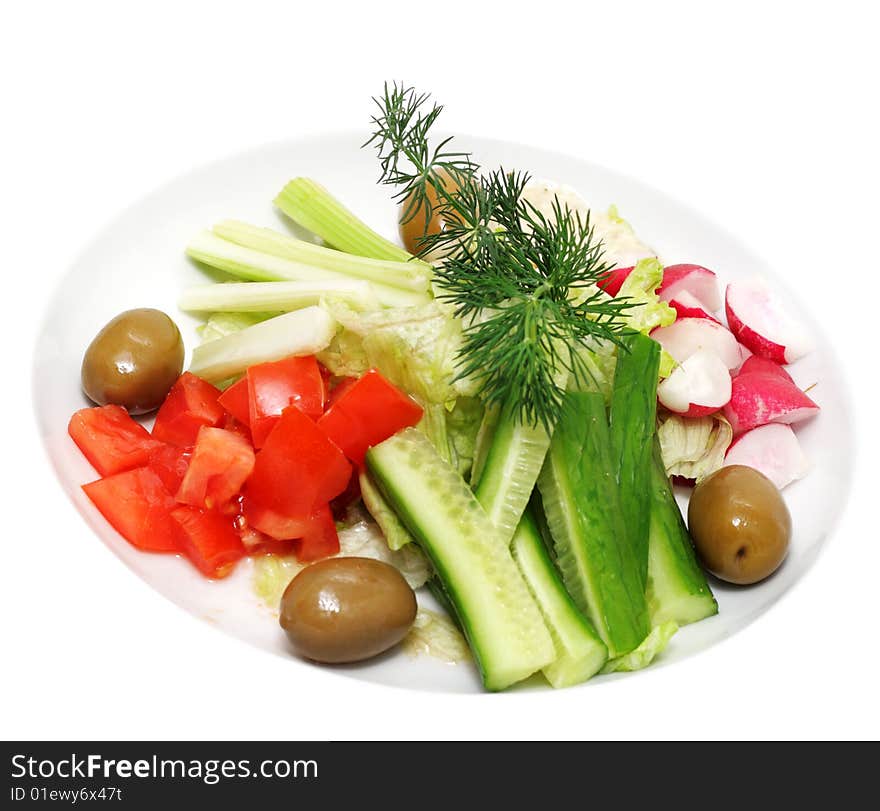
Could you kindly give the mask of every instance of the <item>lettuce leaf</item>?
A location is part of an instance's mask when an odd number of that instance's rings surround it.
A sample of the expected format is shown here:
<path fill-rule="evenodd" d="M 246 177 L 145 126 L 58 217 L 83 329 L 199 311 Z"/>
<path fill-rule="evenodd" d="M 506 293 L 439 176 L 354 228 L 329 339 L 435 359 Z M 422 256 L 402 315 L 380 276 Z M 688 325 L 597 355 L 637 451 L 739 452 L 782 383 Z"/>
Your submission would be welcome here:
<path fill-rule="evenodd" d="M 698 482 L 723 466 L 725 456 L 733 438 L 733 429 L 725 418 L 719 414 L 698 418 L 686 418 L 672 414 L 661 416 L 658 433 L 664 465 L 668 474 L 694 480 Z"/>
<path fill-rule="evenodd" d="M 653 628 L 649 634 L 636 649 L 620 657 L 613 659 L 606 663 L 601 672 L 604 674 L 616 672 L 626 672 L 638 670 L 647 667 L 665 648 L 679 628 L 678 624 L 673 621 L 668 621 Z"/>
<path fill-rule="evenodd" d="M 328 303 L 327 308 L 343 327 L 334 340 L 318 357 L 334 374 L 358 376 L 370 368 L 376 368 L 393 383 L 412 396 L 422 405 L 425 415 L 419 427 L 429 438 L 442 456 L 464 475 L 472 464 L 474 444 L 483 409 L 477 398 L 478 389 L 473 380 L 457 379 L 457 356 L 462 343 L 462 326 L 449 307 L 436 301 L 419 307 L 395 308 L 366 313 L 356 312 L 342 303 Z"/>
<path fill-rule="evenodd" d="M 657 258 L 640 259 L 625 280 L 618 294 L 618 298 L 627 297 L 631 302 L 641 305 L 625 311 L 625 320 L 630 327 L 648 335 L 655 328 L 672 324 L 676 318 L 676 311 L 667 303 L 660 300 L 656 291 L 663 279 L 663 266 Z M 675 365 L 674 359 L 665 349 L 661 353 L 660 378 L 668 377 Z"/>
<path fill-rule="evenodd" d="M 388 503 L 368 472 L 362 471 L 359 477 L 360 492 L 364 505 L 381 530 L 389 547 L 393 552 L 400 549 L 415 540 Z"/>
<path fill-rule="evenodd" d="M 443 614 L 423 608 L 419 608 L 412 628 L 401 644 L 404 651 L 413 656 L 428 655 L 450 664 L 468 661 L 472 659 L 467 642 L 453 621 Z"/>

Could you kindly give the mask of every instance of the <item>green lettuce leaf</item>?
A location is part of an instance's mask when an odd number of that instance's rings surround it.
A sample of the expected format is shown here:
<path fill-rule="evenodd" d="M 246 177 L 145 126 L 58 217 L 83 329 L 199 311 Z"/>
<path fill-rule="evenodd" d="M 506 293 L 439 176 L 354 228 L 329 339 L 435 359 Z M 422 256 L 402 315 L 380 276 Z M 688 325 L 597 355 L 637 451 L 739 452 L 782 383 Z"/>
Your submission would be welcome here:
<path fill-rule="evenodd" d="M 631 302 L 641 305 L 625 311 L 625 319 L 629 327 L 648 335 L 654 328 L 671 325 L 676 320 L 676 311 L 667 303 L 660 300 L 656 291 L 663 279 L 663 266 L 656 257 L 638 261 L 622 285 L 617 298 L 627 297 Z M 663 349 L 661 353 L 660 378 L 670 376 L 675 364 L 674 359 Z"/>
<path fill-rule="evenodd" d="M 606 673 L 635 671 L 646 667 L 662 652 L 679 628 L 678 624 L 673 621 L 669 621 L 653 628 L 649 634 L 636 649 L 620 657 L 613 659 L 606 663 L 601 672 Z"/>
<path fill-rule="evenodd" d="M 362 471 L 359 477 L 360 490 L 362 499 L 366 508 L 381 530 L 390 549 L 395 551 L 412 542 L 414 539 L 384 497 L 368 472 Z"/>

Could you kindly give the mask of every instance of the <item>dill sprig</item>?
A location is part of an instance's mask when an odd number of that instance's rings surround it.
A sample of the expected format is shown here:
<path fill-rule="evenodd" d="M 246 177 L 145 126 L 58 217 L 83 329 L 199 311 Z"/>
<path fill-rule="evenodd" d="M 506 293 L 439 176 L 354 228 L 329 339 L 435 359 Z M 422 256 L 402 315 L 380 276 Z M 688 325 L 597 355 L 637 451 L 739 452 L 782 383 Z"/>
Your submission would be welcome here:
<path fill-rule="evenodd" d="M 408 201 L 402 221 L 424 209 L 428 222 L 432 212 L 427 186 L 433 186 L 444 225 L 440 232 L 423 236 L 420 253 L 443 257 L 435 269 L 435 284 L 465 324 L 457 375 L 478 380 L 485 404 L 509 406 L 522 422 L 551 429 L 560 415 L 567 382 L 583 385 L 589 369 L 584 357 L 599 342 L 610 341 L 621 347 L 621 335 L 626 329 L 621 315 L 635 304 L 606 296 L 596 284 L 613 268 L 603 260 L 603 248 L 589 221 L 555 200 L 547 216 L 522 197 L 529 178 L 528 173 L 497 170 L 481 173 L 469 154 L 448 149 L 449 138 L 432 150 L 427 137 L 442 108 L 435 104 L 426 112 L 429 96 L 396 84 L 386 85 L 383 97 L 374 99 L 382 112 L 372 119 L 377 128 L 368 144 L 375 143 L 379 154 L 382 183 L 400 187 L 393 197 Z M 443 173 L 454 182 L 443 182 Z"/>
<path fill-rule="evenodd" d="M 619 345 L 625 327 L 620 315 L 633 304 L 625 300 L 608 298 L 595 284 L 612 268 L 602 260 L 602 245 L 588 222 L 555 200 L 548 217 L 522 198 L 512 200 L 504 194 L 510 182 L 502 169 L 480 179 L 481 183 L 495 188 L 495 200 L 505 203 L 494 211 L 507 225 L 496 229 L 482 245 L 464 242 L 436 270 L 435 284 L 443 291 L 439 298 L 450 302 L 466 324 L 459 360 L 459 375 L 479 380 L 485 403 L 510 406 L 523 422 L 553 427 L 561 411 L 567 376 L 581 386 L 589 372 L 582 352 L 595 346 L 595 341 L 611 341 Z M 528 179 L 522 174 L 517 182 Z"/>
<path fill-rule="evenodd" d="M 443 175 L 455 179 L 461 176 L 471 177 L 478 168 L 472 161 L 470 153 L 453 151 L 446 148 L 453 138 L 449 136 L 432 149 L 428 140 L 428 133 L 444 107 L 437 104 L 428 105 L 430 94 L 416 92 L 414 88 L 386 82 L 382 96 L 372 98 L 380 112 L 371 118 L 375 129 L 371 137 L 363 146 L 374 145 L 377 150 L 381 171 L 379 183 L 399 187 L 392 197 L 399 202 L 407 201 L 400 219 L 401 223 L 409 222 L 420 212 L 424 213 L 426 224 L 432 217 L 433 205 L 427 190 L 429 186 L 435 189 L 438 199 L 444 199 L 443 191 L 448 187 Z"/>

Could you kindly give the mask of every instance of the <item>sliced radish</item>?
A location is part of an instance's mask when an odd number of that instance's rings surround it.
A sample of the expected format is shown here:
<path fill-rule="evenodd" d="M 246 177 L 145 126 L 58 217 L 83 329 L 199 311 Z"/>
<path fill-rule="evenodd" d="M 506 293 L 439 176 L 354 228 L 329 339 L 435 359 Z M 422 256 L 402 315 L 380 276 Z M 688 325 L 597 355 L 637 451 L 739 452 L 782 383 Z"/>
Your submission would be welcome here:
<path fill-rule="evenodd" d="M 738 345 L 742 361 L 740 365 L 734 374 L 740 374 L 745 363 L 749 358 L 753 357 L 753 353 L 747 347 L 740 343 Z"/>
<path fill-rule="evenodd" d="M 809 469 L 809 463 L 802 450 L 794 432 L 788 425 L 774 423 L 761 426 L 747 432 L 733 443 L 726 454 L 725 465 L 743 465 L 754 468 L 769 478 L 780 490 L 792 482 L 803 477 Z"/>
<path fill-rule="evenodd" d="M 668 410 L 687 417 L 698 417 L 707 416 L 720 410 L 730 400 L 732 388 L 730 372 L 725 364 L 711 350 L 701 349 L 690 356 L 680 365 L 675 368 L 671 375 L 658 385 L 658 399 Z"/>
<path fill-rule="evenodd" d="M 778 376 L 786 380 L 791 383 L 795 382 L 783 367 L 772 361 L 759 356 L 750 354 L 740 368 L 738 374 L 759 373 L 765 373 Z"/>
<path fill-rule="evenodd" d="M 746 374 L 741 374 L 733 379 L 731 399 L 724 410 L 725 416 L 730 423 L 736 435 L 769 423 L 779 423 L 792 424 L 809 418 L 819 412 L 819 407 L 802 391 L 793 383 L 777 374 L 762 372 L 753 372 Z"/>
<path fill-rule="evenodd" d="M 661 300 L 669 301 L 679 297 L 680 293 L 686 291 L 700 301 L 706 311 L 715 312 L 719 310 L 722 304 L 716 274 L 712 271 L 702 266 L 691 264 L 668 265 L 664 269 L 663 280 L 658 291 Z"/>
<path fill-rule="evenodd" d="M 612 270 L 598 282 L 598 286 L 610 295 L 615 296 L 618 294 L 624 282 L 630 273 L 634 269 L 634 265 L 628 267 L 616 268 Z"/>
<path fill-rule="evenodd" d="M 708 318 L 720 324 L 718 320 L 705 309 L 703 304 L 692 294 L 685 290 L 682 290 L 673 298 L 668 301 L 669 305 L 675 309 L 678 318 Z"/>
<path fill-rule="evenodd" d="M 741 365 L 742 357 L 738 343 L 730 331 L 714 320 L 707 318 L 680 318 L 669 326 L 655 329 L 651 334 L 672 356 L 678 363 L 682 363 L 700 349 L 709 349 L 722 360 L 728 369 L 735 369 Z"/>
<path fill-rule="evenodd" d="M 726 292 L 725 307 L 729 326 L 734 335 L 755 354 L 778 363 L 791 363 L 811 350 L 812 344 L 804 330 L 787 312 L 762 279 L 755 278 L 729 284 Z"/>

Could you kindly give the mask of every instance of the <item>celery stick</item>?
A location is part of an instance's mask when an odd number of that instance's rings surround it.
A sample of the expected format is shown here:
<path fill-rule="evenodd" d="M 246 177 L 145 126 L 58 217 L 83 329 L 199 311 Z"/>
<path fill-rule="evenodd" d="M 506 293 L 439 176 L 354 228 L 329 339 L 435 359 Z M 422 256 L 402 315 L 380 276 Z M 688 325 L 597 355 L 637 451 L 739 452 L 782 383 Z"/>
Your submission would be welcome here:
<path fill-rule="evenodd" d="M 336 328 L 336 321 L 321 307 L 313 306 L 278 316 L 201 345 L 194 349 L 190 366 L 191 372 L 209 381 L 220 381 L 242 373 L 253 364 L 276 360 L 292 355 L 311 355 L 325 348 L 333 338 Z"/>
<path fill-rule="evenodd" d="M 382 237 L 371 229 L 338 201 L 323 186 L 308 178 L 301 177 L 290 181 L 274 200 L 275 204 L 281 211 L 300 225 L 319 236 L 328 244 L 345 252 L 381 260 L 406 261 L 412 257 L 407 251 Z"/>
<path fill-rule="evenodd" d="M 424 293 L 428 290 L 432 273 L 431 266 L 417 259 L 406 261 L 390 261 L 364 257 L 321 246 L 269 229 L 230 220 L 214 225 L 213 232 L 225 240 L 265 253 L 358 278 Z"/>
<path fill-rule="evenodd" d="M 208 230 L 195 237 L 187 247 L 186 252 L 191 258 L 240 278 L 252 281 L 279 281 L 283 280 L 306 281 L 320 284 L 331 281 L 350 281 L 351 277 L 341 273 L 324 269 L 241 246 L 223 239 Z M 379 300 L 385 306 L 400 307 L 415 306 L 426 303 L 429 295 L 382 284 L 374 284 L 374 289 Z"/>
<path fill-rule="evenodd" d="M 228 312 L 256 312 L 271 311 L 286 312 L 317 304 L 323 299 L 340 300 L 356 310 L 376 310 L 381 306 L 370 282 L 359 280 L 341 281 L 333 280 L 321 283 L 289 281 L 229 283 L 202 285 L 189 288 L 182 293 L 177 306 L 185 311 Z"/>

